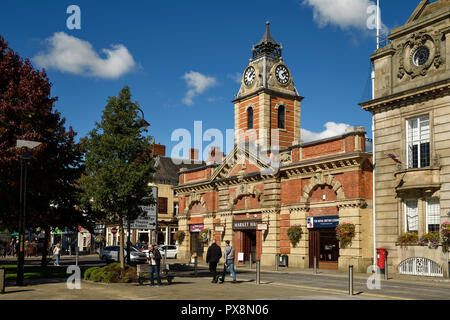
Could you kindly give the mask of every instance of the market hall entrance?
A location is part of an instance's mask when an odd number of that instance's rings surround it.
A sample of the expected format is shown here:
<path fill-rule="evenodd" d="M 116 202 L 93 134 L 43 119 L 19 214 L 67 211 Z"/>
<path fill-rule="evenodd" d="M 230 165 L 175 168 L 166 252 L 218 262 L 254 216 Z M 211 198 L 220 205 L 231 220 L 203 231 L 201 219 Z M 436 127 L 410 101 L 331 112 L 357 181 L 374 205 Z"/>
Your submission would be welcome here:
<path fill-rule="evenodd" d="M 250 261 L 250 256 L 252 259 L 252 263 L 256 263 L 256 231 L 243 231 L 242 234 L 243 242 L 244 262 Z"/>
<path fill-rule="evenodd" d="M 314 257 L 317 257 L 317 268 L 324 269 L 333 270 L 338 269 L 339 247 L 339 242 L 337 238 L 335 227 L 335 223 L 329 226 L 329 228 L 327 224 L 322 224 L 316 223 L 316 226 L 326 226 L 326 228 L 309 228 L 309 268 L 314 268 Z M 322 219 L 328 220 L 325 218 L 334 218 L 332 217 L 323 217 Z"/>

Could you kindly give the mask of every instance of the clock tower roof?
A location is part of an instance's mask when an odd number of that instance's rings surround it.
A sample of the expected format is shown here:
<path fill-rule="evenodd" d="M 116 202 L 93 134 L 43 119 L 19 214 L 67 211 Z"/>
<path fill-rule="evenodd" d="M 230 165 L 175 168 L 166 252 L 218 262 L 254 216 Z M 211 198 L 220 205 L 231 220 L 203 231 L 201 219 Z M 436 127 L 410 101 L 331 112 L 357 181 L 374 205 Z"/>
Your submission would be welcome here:
<path fill-rule="evenodd" d="M 272 57 L 277 59 L 281 57 L 282 50 L 282 46 L 275 40 L 271 34 L 270 29 L 270 23 L 268 20 L 266 23 L 266 28 L 265 33 L 263 37 L 258 44 L 253 47 L 253 59 L 255 59 L 265 55 L 266 56 Z"/>

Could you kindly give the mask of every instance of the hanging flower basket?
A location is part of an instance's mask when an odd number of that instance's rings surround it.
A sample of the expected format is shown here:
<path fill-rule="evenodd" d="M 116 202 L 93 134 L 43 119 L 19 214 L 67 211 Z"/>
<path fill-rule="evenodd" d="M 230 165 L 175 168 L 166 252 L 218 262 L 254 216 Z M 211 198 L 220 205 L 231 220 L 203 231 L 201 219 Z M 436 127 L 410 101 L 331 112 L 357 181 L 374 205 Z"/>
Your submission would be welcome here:
<path fill-rule="evenodd" d="M 287 231 L 287 236 L 289 237 L 290 241 L 294 248 L 297 245 L 301 238 L 302 233 L 302 229 L 301 226 L 295 225 L 293 226 L 291 226 Z"/>
<path fill-rule="evenodd" d="M 345 248 L 352 245 L 352 241 L 355 235 L 355 225 L 351 223 L 344 223 L 336 227 L 337 234 L 337 238 L 340 242 L 340 247 L 344 249 Z"/>
<path fill-rule="evenodd" d="M 102 235 L 96 235 L 95 238 L 95 242 L 97 243 L 101 243 L 105 241 L 105 237 Z"/>
<path fill-rule="evenodd" d="M 210 231 L 209 229 L 205 229 L 200 232 L 200 239 L 203 243 L 207 243 L 210 237 Z"/>
<path fill-rule="evenodd" d="M 174 239 L 181 245 L 185 237 L 185 233 L 182 231 L 181 230 L 177 231 L 174 235 Z"/>
<path fill-rule="evenodd" d="M 441 230 L 442 246 L 444 247 L 445 251 L 449 251 L 450 245 L 450 222 L 444 222 L 441 226 Z"/>

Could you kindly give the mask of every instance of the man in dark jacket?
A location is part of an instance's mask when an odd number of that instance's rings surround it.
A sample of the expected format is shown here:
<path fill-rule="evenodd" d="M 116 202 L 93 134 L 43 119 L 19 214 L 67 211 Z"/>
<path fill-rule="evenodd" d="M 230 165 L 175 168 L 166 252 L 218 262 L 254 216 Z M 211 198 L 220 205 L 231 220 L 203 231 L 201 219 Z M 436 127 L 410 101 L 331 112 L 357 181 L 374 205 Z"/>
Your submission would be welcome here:
<path fill-rule="evenodd" d="M 160 277 L 160 265 L 161 255 L 158 249 L 151 244 L 148 246 L 149 252 L 148 262 L 150 265 L 150 278 L 151 286 L 154 286 L 154 275 L 156 272 L 157 283 L 158 281 L 158 286 L 162 285 Z"/>
<path fill-rule="evenodd" d="M 212 284 L 213 283 L 217 283 L 218 281 L 219 276 L 216 271 L 217 265 L 219 261 L 222 256 L 222 253 L 220 248 L 214 241 L 213 244 L 209 247 L 207 252 L 206 261 L 209 265 L 209 269 L 213 276 Z"/>

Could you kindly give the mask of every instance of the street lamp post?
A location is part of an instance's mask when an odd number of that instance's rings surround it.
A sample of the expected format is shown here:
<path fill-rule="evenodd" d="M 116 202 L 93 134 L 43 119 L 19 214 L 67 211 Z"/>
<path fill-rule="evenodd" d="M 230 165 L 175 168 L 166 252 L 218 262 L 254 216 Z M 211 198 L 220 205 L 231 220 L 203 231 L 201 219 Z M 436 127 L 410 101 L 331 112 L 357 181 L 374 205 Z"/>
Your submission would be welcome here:
<path fill-rule="evenodd" d="M 25 236 L 26 216 L 26 194 L 27 172 L 27 168 L 28 160 L 32 159 L 32 154 L 28 151 L 23 151 L 20 156 L 20 166 L 21 170 L 20 177 L 20 189 L 19 220 L 19 243 L 18 262 L 16 284 L 19 286 L 23 286 L 24 270 Z M 42 143 L 33 141 L 21 140 L 17 140 L 16 148 L 27 148 L 24 150 L 30 150 L 40 145 Z"/>

